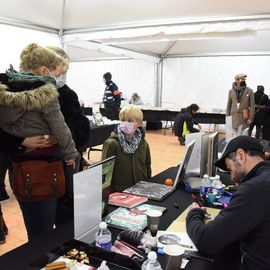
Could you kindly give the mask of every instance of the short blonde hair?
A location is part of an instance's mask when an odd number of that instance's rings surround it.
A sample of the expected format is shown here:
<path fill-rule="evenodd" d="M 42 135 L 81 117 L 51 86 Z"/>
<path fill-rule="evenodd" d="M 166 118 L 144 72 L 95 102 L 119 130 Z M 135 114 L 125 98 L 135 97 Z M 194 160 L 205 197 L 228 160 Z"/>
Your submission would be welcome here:
<path fill-rule="evenodd" d="M 65 58 L 69 60 L 69 57 L 65 50 L 64 50 L 60 47 L 52 45 L 47 46 L 45 47 L 47 48 L 63 58 Z"/>
<path fill-rule="evenodd" d="M 46 48 L 42 47 L 35 43 L 31 43 L 22 50 L 20 57 L 20 70 L 26 72 L 32 72 L 36 74 L 38 74 L 38 69 L 43 66 L 46 66 L 50 71 L 59 68 L 64 65 L 64 62 L 62 58 L 54 52 L 53 51 Z"/>
<path fill-rule="evenodd" d="M 135 121 L 142 122 L 143 118 L 143 114 L 140 108 L 137 106 L 130 104 L 125 106 L 121 109 L 121 110 L 119 114 L 119 119 L 122 121 L 126 120 L 129 116 L 130 117 L 134 118 Z"/>

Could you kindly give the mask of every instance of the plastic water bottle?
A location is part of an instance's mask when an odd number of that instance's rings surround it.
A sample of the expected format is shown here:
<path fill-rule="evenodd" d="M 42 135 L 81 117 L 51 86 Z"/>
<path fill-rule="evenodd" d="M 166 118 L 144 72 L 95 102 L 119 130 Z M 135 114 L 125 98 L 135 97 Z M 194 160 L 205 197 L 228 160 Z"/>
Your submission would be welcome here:
<path fill-rule="evenodd" d="M 110 269 L 107 265 L 107 261 L 102 261 L 101 265 L 96 269 L 99 270 L 110 270 Z"/>
<path fill-rule="evenodd" d="M 212 182 L 212 187 L 214 191 L 215 189 L 219 198 L 223 193 L 223 190 L 224 186 L 221 181 L 220 178 L 219 174 L 218 176 L 217 174 L 214 178 L 214 180 Z"/>
<path fill-rule="evenodd" d="M 152 251 L 151 250 L 148 254 L 148 258 L 142 265 L 141 270 L 162 270 L 160 263 L 157 260 L 157 256 L 156 252 Z"/>
<path fill-rule="evenodd" d="M 96 242 L 96 246 L 104 249 L 109 250 L 111 249 L 112 241 L 112 237 L 111 233 L 108 229 L 107 227 L 107 223 L 105 222 L 101 222 L 99 225 L 99 229 L 97 233 L 96 234 L 96 239 L 95 237 Z"/>
<path fill-rule="evenodd" d="M 206 173 L 203 177 L 203 180 L 202 178 L 200 188 L 200 192 L 201 196 L 203 194 L 207 194 L 208 190 L 211 186 L 211 180 L 210 182 L 209 177 Z"/>

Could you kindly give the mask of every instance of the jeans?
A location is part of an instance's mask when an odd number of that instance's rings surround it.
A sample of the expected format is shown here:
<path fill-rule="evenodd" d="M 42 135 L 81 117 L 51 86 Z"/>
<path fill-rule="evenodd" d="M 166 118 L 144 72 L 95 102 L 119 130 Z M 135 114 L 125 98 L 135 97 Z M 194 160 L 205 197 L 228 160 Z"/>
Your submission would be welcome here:
<path fill-rule="evenodd" d="M 22 212 L 24 221 L 28 236 L 29 241 L 53 229 L 55 221 L 56 210 L 57 204 L 57 198 L 53 198 L 48 200 L 33 202 L 19 202 L 20 207 Z"/>

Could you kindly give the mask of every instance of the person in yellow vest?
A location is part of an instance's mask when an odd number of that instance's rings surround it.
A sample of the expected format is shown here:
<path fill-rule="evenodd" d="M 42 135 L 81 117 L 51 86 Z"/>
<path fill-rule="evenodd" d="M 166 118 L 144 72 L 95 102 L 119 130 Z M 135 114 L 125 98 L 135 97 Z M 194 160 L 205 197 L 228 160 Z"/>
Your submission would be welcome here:
<path fill-rule="evenodd" d="M 192 133 L 200 131 L 201 127 L 198 123 L 194 118 L 200 107 L 196 104 L 192 104 L 186 108 L 181 110 L 177 115 L 174 122 L 174 130 L 175 136 L 177 136 L 179 141 L 181 145 L 185 145 L 185 138 L 186 134 Z M 194 129 L 194 125 L 197 125 L 199 129 L 195 128 Z"/>

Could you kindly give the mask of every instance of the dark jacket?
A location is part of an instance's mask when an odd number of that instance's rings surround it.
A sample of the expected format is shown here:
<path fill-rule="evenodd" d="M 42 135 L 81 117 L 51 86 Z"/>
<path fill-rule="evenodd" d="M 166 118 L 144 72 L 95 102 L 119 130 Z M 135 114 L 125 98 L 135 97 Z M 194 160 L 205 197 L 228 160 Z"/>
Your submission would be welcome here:
<path fill-rule="evenodd" d="M 178 113 L 174 121 L 174 131 L 175 135 L 179 137 L 183 137 L 183 126 L 185 121 L 187 125 L 187 129 L 191 132 L 189 133 L 199 132 L 199 130 L 193 127 L 194 124 L 198 124 L 197 123 L 193 118 L 192 112 L 191 111 L 189 107 L 187 109 L 183 109 L 180 113 Z"/>
<path fill-rule="evenodd" d="M 77 149 L 80 151 L 85 144 L 88 140 L 90 135 L 90 122 L 88 118 L 84 116 L 76 93 L 66 85 L 58 89 L 59 95 L 59 102 L 61 111 L 65 119 L 65 121 L 70 130 Z"/>
<path fill-rule="evenodd" d="M 106 107 L 119 109 L 120 108 L 121 100 L 120 91 L 119 91 L 117 86 L 114 82 L 110 81 L 106 82 L 106 87 L 104 92 L 103 101 L 103 102 L 105 106 Z"/>
<path fill-rule="evenodd" d="M 124 153 L 122 146 L 121 146 L 116 132 L 112 132 L 110 136 L 103 145 L 102 155 L 102 159 L 104 159 L 115 155 L 116 157 L 112 181 L 112 189 L 115 191 L 122 191 L 127 188 L 139 181 L 149 179 L 151 176 L 151 160 L 150 149 L 148 144 L 143 135 L 143 137 L 137 149 L 134 154 L 128 154 Z"/>
<path fill-rule="evenodd" d="M 187 231 L 190 237 L 200 251 L 212 253 L 218 253 L 224 248 L 237 240 L 241 240 L 242 265 L 240 269 L 244 270 L 263 270 L 270 269 L 270 204 L 269 196 L 270 192 L 270 163 L 265 161 L 255 166 L 245 177 L 241 183 L 239 188 L 232 197 L 229 207 L 221 211 L 215 219 L 207 224 L 204 224 L 204 215 L 202 210 L 198 208 L 191 210 L 188 215 L 186 221 Z"/>
<path fill-rule="evenodd" d="M 270 99 L 267 106 L 264 110 L 264 116 L 262 132 L 262 137 L 265 141 L 266 140 L 270 141 Z"/>
<path fill-rule="evenodd" d="M 10 155 L 22 153 L 25 149 L 21 144 L 24 139 L 25 138 L 21 138 L 13 136 L 0 129 L 0 153 L 4 153 Z"/>
<path fill-rule="evenodd" d="M 268 96 L 261 91 L 257 91 L 254 93 L 255 105 L 255 109 L 254 124 L 257 125 L 262 125 L 265 117 L 265 108 L 259 108 L 256 106 L 265 106 L 267 105 L 269 100 Z"/>

